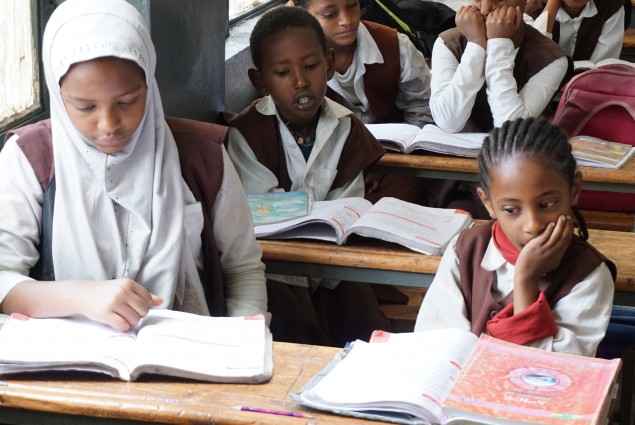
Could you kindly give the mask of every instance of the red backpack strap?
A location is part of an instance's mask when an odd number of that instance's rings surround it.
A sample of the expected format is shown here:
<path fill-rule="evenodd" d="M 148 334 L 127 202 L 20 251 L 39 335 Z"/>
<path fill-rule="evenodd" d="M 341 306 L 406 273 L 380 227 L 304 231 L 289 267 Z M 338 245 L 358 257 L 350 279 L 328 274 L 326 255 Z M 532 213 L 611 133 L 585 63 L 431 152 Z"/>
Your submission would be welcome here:
<path fill-rule="evenodd" d="M 50 119 L 45 120 L 16 129 L 8 131 L 5 136 L 5 144 L 14 134 L 19 136 L 17 143 L 32 167 L 41 186 L 44 192 L 55 175 L 52 142 L 52 136 Z"/>

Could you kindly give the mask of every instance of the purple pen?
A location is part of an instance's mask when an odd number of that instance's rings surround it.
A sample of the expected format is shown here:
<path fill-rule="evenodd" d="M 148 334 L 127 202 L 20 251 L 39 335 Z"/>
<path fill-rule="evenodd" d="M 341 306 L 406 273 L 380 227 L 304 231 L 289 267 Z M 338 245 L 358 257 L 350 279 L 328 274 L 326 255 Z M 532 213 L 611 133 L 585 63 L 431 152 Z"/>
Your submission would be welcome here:
<path fill-rule="evenodd" d="M 288 416 L 300 418 L 313 418 L 312 416 L 305 414 L 301 412 L 280 410 L 272 409 L 261 408 L 257 408 L 246 406 L 241 406 L 240 409 L 241 411 L 245 411 L 261 413 L 278 415 L 283 416 Z"/>

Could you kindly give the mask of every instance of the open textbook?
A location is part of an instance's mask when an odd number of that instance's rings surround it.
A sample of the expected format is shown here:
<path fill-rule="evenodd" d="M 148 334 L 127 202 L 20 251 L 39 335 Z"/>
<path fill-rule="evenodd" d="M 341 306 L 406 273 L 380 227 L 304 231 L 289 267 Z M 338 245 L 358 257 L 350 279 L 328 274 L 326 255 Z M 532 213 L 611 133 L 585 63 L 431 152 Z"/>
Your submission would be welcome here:
<path fill-rule="evenodd" d="M 75 370 L 104 373 L 126 381 L 133 381 L 144 373 L 159 374 L 204 381 L 230 383 L 261 383 L 271 378 L 273 370 L 271 335 L 262 315 L 250 317 L 209 317 L 174 311 L 152 309 L 137 325 L 127 332 L 120 332 L 106 325 L 81 317 L 36 319 L 14 313 L 0 330 L 0 374 L 58 370 Z"/>
<path fill-rule="evenodd" d="M 394 334 L 378 331 L 373 334 L 370 342 L 355 341 L 351 349 L 338 356 L 322 371 L 292 397 L 305 406 L 340 414 L 406 424 L 457 424 L 474 423 L 510 425 L 514 424 L 583 425 L 601 424 L 608 414 L 617 386 L 616 382 L 621 363 L 619 359 L 607 360 L 546 351 L 505 342 L 484 334 L 479 338 L 465 330 L 447 328 L 412 333 Z"/>
<path fill-rule="evenodd" d="M 406 153 L 411 153 L 418 149 L 445 154 L 468 157 L 477 157 L 482 146 L 483 140 L 487 133 L 448 133 L 433 124 L 428 124 L 421 128 L 414 125 L 402 123 L 387 123 L 385 124 L 366 124 L 367 128 L 385 149 Z"/>
<path fill-rule="evenodd" d="M 461 210 L 424 207 L 394 198 L 384 197 L 374 204 L 362 198 L 345 198 L 329 201 L 316 201 L 310 214 L 304 217 L 276 224 L 255 226 L 255 235 L 259 238 L 284 239 L 304 238 L 321 240 L 344 244 L 349 236 L 353 234 L 379 239 L 400 244 L 415 251 L 432 255 L 441 255 L 452 237 L 462 230 L 472 225 L 473 221 L 469 214 Z"/>
<path fill-rule="evenodd" d="M 572 153 L 578 165 L 607 168 L 619 169 L 635 155 L 635 147 L 627 144 L 608 141 L 594 137 L 581 135 L 569 137 L 569 141 L 572 147 Z"/>
<path fill-rule="evenodd" d="M 615 58 L 606 58 L 595 63 L 589 60 L 582 60 L 574 61 L 574 67 L 575 73 L 580 73 L 592 69 L 605 65 L 614 64 L 621 64 L 625 65 L 634 66 L 633 62 Z"/>

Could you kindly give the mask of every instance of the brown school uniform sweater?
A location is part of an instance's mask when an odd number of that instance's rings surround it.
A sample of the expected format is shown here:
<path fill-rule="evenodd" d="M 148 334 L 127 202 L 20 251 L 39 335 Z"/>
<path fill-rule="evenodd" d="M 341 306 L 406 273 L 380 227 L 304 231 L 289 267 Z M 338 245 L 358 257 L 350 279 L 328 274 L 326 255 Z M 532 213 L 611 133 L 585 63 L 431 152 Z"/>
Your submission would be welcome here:
<path fill-rule="evenodd" d="M 398 92 L 401 69 L 400 64 L 398 34 L 395 29 L 376 23 L 368 21 L 362 21 L 377 45 L 383 58 L 384 63 L 365 64 L 365 72 L 363 78 L 365 94 L 375 117 L 375 123 L 403 122 L 403 112 L 395 106 Z M 343 98 L 340 94 L 329 88 L 326 96 L 341 104 L 345 105 Z"/>
<path fill-rule="evenodd" d="M 165 117 L 174 136 L 178 149 L 182 175 L 197 201 L 201 202 L 203 206 L 204 224 L 202 236 L 202 246 L 204 257 L 204 268 L 201 279 L 209 311 L 212 316 L 226 316 L 226 307 L 220 259 L 213 232 L 213 219 L 210 215 L 213 209 L 216 198 L 222 184 L 223 168 L 222 144 L 226 136 L 227 128 L 220 125 L 178 118 Z M 44 193 L 41 236 L 39 249 L 40 259 L 31 271 L 31 277 L 43 280 L 54 280 L 51 240 L 55 190 L 53 151 L 50 120 L 46 120 L 8 132 L 4 140 L 8 140 L 14 133 L 19 135 L 18 144 L 33 168 Z"/>
<path fill-rule="evenodd" d="M 624 0 L 601 0 L 594 2 L 598 12 L 595 16 L 583 19 L 580 24 L 572 57 L 574 61 L 583 60 L 589 60 L 596 46 L 603 29 L 605 22 L 621 9 L 624 5 Z M 525 13 L 535 19 L 542 13 L 548 0 L 533 0 L 528 2 Z M 559 42 L 559 22 L 555 20 L 552 33 L 553 41 Z"/>
<path fill-rule="evenodd" d="M 289 192 L 292 184 L 288 171 L 285 152 L 280 132 L 278 121 L 276 115 L 264 115 L 256 110 L 256 101 L 230 121 L 230 125 L 238 129 L 254 153 L 258 162 L 267 167 L 277 178 L 279 187 Z M 345 186 L 368 167 L 373 164 L 384 154 L 384 150 L 359 119 L 351 114 L 351 129 L 340 156 L 337 167 L 337 174 L 330 188 L 332 190 Z"/>
<path fill-rule="evenodd" d="M 519 92 L 531 78 L 550 64 L 555 60 L 566 55 L 563 49 L 553 41 L 543 35 L 531 26 L 525 25 L 525 34 L 518 48 L 514 64 L 513 74 L 516 81 Z M 462 132 L 489 132 L 493 127 L 493 118 L 486 94 L 486 86 L 485 83 L 478 93 L 470 116 Z M 440 34 L 445 44 L 459 62 L 468 42 L 458 28 L 452 28 Z M 567 81 L 573 70 L 573 62 L 569 59 L 569 69 L 563 81 Z"/>
<path fill-rule="evenodd" d="M 493 221 L 486 224 L 462 232 L 457 240 L 456 249 L 459 262 L 460 280 L 460 285 L 467 309 L 467 319 L 471 321 L 471 331 L 477 335 L 486 331 L 487 322 L 506 306 L 513 302 L 513 292 L 498 303 L 492 295 L 492 288 L 496 280 L 496 272 L 483 269 L 481 263 L 491 238 Z M 609 268 L 615 281 L 616 275 L 616 268 L 614 264 L 587 242 L 574 235 L 571 242 L 558 267 L 545 275 L 541 279 L 539 283 L 539 290 L 543 292 L 552 309 L 558 301 L 569 293 L 575 285 L 581 281 L 601 263 L 605 262 Z"/>

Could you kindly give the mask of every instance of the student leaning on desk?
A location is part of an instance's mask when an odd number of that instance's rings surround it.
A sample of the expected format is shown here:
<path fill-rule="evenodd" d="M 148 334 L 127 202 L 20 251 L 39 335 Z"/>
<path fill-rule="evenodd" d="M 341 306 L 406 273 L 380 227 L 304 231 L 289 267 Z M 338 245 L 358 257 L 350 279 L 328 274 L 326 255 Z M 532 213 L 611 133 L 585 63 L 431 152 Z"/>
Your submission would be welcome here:
<path fill-rule="evenodd" d="M 528 118 L 508 121 L 485 137 L 479 160 L 480 186 L 477 193 L 493 219 L 488 224 L 464 231 L 455 238 L 445 252 L 433 282 L 424 299 L 415 324 L 415 331 L 431 328 L 452 327 L 470 330 L 477 335 L 486 332 L 499 339 L 554 351 L 593 356 L 605 334 L 610 318 L 614 293 L 615 265 L 586 242 L 586 225 L 576 206 L 581 184 L 581 179 L 567 139 L 558 128 L 543 119 Z M 580 222 L 580 237 L 574 235 L 573 215 Z"/>
<path fill-rule="evenodd" d="M 51 119 L 10 136 L 0 155 L 0 192 L 3 198 L 0 213 L 0 313 L 18 312 L 35 317 L 56 317 L 80 314 L 124 331 L 139 321 L 152 307 L 176 309 L 201 314 L 241 316 L 266 313 L 267 301 L 261 251 L 252 232 L 243 232 L 252 226 L 248 205 L 237 175 L 222 145 L 204 134 L 212 125 L 185 120 L 172 120 L 189 131 L 173 132 L 165 118 L 155 77 L 156 53 L 144 21 L 135 8 L 123 0 L 67 0 L 54 11 L 45 30 L 43 44 L 43 66 L 51 100 Z M 36 178 L 45 168 L 55 173 L 54 180 L 40 181 Z"/>

